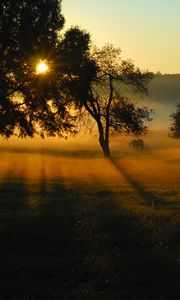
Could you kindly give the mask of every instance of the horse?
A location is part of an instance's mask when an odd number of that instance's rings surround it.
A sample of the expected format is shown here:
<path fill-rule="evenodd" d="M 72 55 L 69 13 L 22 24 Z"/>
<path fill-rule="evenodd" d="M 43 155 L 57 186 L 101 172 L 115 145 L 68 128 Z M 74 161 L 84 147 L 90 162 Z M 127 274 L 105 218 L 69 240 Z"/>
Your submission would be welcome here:
<path fill-rule="evenodd" d="M 144 141 L 141 139 L 133 139 L 133 140 L 129 142 L 129 147 L 133 149 L 134 150 L 143 151 L 144 147 Z"/>

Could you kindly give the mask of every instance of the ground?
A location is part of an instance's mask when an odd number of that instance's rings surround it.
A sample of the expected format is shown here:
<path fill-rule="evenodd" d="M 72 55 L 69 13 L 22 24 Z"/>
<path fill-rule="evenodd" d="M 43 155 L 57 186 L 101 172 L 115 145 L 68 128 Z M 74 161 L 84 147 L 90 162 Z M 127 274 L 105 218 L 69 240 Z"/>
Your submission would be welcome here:
<path fill-rule="evenodd" d="M 57 144 L 52 148 L 49 144 L 44 147 L 23 147 L 19 144 L 10 145 L 6 142 L 2 142 L 2 148 L 0 154 L 0 262 L 0 291 L 1 299 L 26 299 L 99 300 L 131 299 L 144 300 L 178 300 L 180 295 L 180 143 L 170 140 L 165 134 L 161 136 L 161 144 L 159 137 L 155 135 L 146 139 L 144 152 L 134 152 L 127 147 L 128 143 L 126 139 L 122 141 L 117 139 L 112 146 L 113 157 L 112 161 L 103 158 L 96 145 L 86 143 L 78 147 L 74 147 L 74 142 L 63 147 Z"/>

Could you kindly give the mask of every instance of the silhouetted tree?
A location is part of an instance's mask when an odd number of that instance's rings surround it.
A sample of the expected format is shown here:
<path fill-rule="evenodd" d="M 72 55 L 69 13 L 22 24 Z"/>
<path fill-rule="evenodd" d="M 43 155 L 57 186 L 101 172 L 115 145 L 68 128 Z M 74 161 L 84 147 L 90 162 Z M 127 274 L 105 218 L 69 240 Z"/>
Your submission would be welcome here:
<path fill-rule="evenodd" d="M 139 108 L 127 98 L 121 95 L 116 87 L 118 82 L 132 86 L 138 91 L 143 92 L 147 91 L 146 85 L 151 76 L 149 72 L 143 73 L 129 61 L 123 61 L 120 57 L 120 50 L 110 45 L 92 51 L 89 34 L 76 28 L 72 28 L 65 32 L 64 36 L 58 36 L 59 30 L 63 27 L 64 19 L 60 12 L 61 0 L 39 0 L 35 1 L 29 0 L 2 0 L 0 4 L 0 85 L 0 134 L 8 137 L 14 134 L 21 136 L 32 136 L 36 133 L 42 135 L 65 135 L 69 132 L 76 133 L 75 122 L 77 116 L 82 117 L 86 111 L 96 123 L 99 134 L 99 141 L 105 156 L 110 156 L 109 141 L 109 135 L 126 132 L 140 135 L 146 132 L 147 128 L 143 122 L 150 119 L 150 111 L 145 107 Z M 36 62 L 41 58 L 48 61 L 50 69 L 47 75 L 39 76 L 35 71 Z"/>
<path fill-rule="evenodd" d="M 170 132 L 170 137 L 179 139 L 180 137 L 180 104 L 178 104 L 176 110 L 176 112 L 172 113 L 170 116 L 171 121 Z"/>
<path fill-rule="evenodd" d="M 148 129 L 144 121 L 150 121 L 151 110 L 145 107 L 138 107 L 129 99 L 120 93 L 120 87 L 119 83 L 133 87 L 137 92 L 147 93 L 147 84 L 152 77 L 152 74 L 148 72 L 142 72 L 129 60 L 122 60 L 120 56 L 120 49 L 108 44 L 101 49 L 94 48 L 93 51 L 90 44 L 90 38 L 88 34 L 77 29 L 79 28 L 72 28 L 66 35 L 61 47 L 60 53 L 64 47 L 65 49 L 69 48 L 69 52 L 64 52 L 63 60 L 67 62 L 67 75 L 69 73 L 66 86 L 69 88 L 69 95 L 74 99 L 75 107 L 80 109 L 83 117 L 85 111 L 90 115 L 97 125 L 99 136 L 99 141 L 105 156 L 110 156 L 109 141 L 109 136 L 113 134 L 121 134 L 125 132 L 139 136 L 146 133 Z M 77 51 L 71 51 L 76 45 Z"/>
<path fill-rule="evenodd" d="M 58 31 L 63 28 L 64 18 L 61 13 L 61 0 L 1 0 L 0 5 L 0 134 L 8 137 L 14 134 L 22 137 L 27 135 L 32 136 L 36 133 L 43 135 L 46 133 L 52 136 L 55 132 L 61 135 L 74 129 L 65 105 L 65 100 L 60 92 L 61 88 L 59 81 L 60 73 L 56 63 L 56 55 L 58 40 Z M 39 59 L 45 59 L 49 62 L 50 69 L 48 75 L 36 75 L 36 65 Z M 51 105 L 52 99 L 56 99 L 53 103 L 55 105 Z M 57 96 L 62 101 L 57 101 Z"/>

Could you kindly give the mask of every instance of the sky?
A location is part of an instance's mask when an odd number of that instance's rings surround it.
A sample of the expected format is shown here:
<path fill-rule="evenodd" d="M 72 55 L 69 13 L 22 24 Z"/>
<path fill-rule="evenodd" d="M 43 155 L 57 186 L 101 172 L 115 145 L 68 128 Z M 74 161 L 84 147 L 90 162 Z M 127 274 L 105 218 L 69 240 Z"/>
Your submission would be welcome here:
<path fill-rule="evenodd" d="M 144 70 L 169 74 L 174 73 L 180 73 L 180 0 L 62 0 L 62 12 L 66 20 L 66 29 L 72 26 L 77 25 L 89 32 L 92 40 L 99 48 L 106 43 L 111 43 L 115 46 L 121 48 L 123 59 L 132 59 L 137 66 Z"/>

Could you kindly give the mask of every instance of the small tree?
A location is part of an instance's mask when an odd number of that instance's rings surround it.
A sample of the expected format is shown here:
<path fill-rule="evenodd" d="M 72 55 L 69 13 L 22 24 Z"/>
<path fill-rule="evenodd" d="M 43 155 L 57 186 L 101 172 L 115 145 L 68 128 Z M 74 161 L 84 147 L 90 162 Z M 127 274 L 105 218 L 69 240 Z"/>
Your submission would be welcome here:
<path fill-rule="evenodd" d="M 170 137 L 174 138 L 178 138 L 179 140 L 180 136 L 180 104 L 178 104 L 176 110 L 176 112 L 171 114 L 170 117 L 171 121 L 170 132 Z"/>
<path fill-rule="evenodd" d="M 150 121 L 151 110 L 145 107 L 138 107 L 129 99 L 121 94 L 121 87 L 120 83 L 124 85 L 131 86 L 138 92 L 147 93 L 147 84 L 152 77 L 152 74 L 148 72 L 141 72 L 132 62 L 128 60 L 126 61 L 122 60 L 120 56 L 121 52 L 119 48 L 115 48 L 111 45 L 107 44 L 101 49 L 95 48 L 92 50 L 89 43 L 89 35 L 81 32 L 77 28 L 71 30 L 64 40 L 67 44 L 76 45 L 77 49 L 77 53 L 81 53 L 81 56 L 73 57 L 74 53 L 66 53 L 64 59 L 67 60 L 67 64 L 72 76 L 68 76 L 69 93 L 76 106 L 84 117 L 84 112 L 87 112 L 96 123 L 99 135 L 99 142 L 105 156 L 110 157 L 109 139 L 110 135 L 115 134 L 129 133 L 139 136 L 146 133 L 148 128 L 145 124 L 145 121 Z M 82 46 L 82 39 L 84 43 L 83 51 L 79 51 L 80 46 Z"/>

